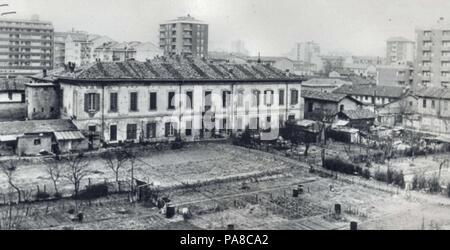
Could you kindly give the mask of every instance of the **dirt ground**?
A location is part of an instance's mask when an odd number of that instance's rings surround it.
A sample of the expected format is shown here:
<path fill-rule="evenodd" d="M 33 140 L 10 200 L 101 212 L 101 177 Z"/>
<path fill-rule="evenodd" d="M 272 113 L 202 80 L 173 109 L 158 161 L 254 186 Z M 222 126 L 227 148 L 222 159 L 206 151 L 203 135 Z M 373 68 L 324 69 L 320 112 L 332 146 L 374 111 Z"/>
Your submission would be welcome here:
<path fill-rule="evenodd" d="M 139 178 L 155 182 L 161 187 L 188 181 L 192 182 L 203 181 L 218 177 L 253 176 L 249 178 L 206 185 L 194 188 L 168 189 L 163 192 L 180 211 L 184 208 L 188 208 L 193 216 L 185 221 L 180 213 L 169 220 L 156 208 L 145 203 L 129 203 L 126 194 L 110 196 L 81 204 L 81 210 L 85 215 L 83 223 L 71 222 L 74 215 L 67 212 L 74 206 L 74 201 L 70 200 L 37 203 L 29 206 L 27 216 L 23 218 L 22 227 L 32 229 L 225 229 L 230 223 L 237 229 L 349 229 L 350 220 L 358 222 L 358 229 L 450 229 L 450 199 L 440 195 L 431 195 L 413 191 L 407 191 L 372 180 L 366 180 L 356 176 L 348 176 L 339 174 L 336 178 L 310 172 L 307 164 L 279 155 L 239 147 L 227 144 L 208 143 L 192 145 L 186 149 L 161 152 L 151 152 L 138 163 L 136 167 Z M 44 180 L 45 172 L 42 165 L 20 166 L 20 178 L 22 187 L 29 185 L 31 187 Z M 112 177 L 100 159 L 94 159 L 90 165 L 98 171 L 91 176 L 92 181 Z M 293 188 L 303 185 L 303 193 L 293 198 Z M 341 204 L 341 215 L 336 215 L 334 210 L 335 204 Z M 255 173 L 266 173 L 255 178 Z M 276 168 L 281 171 L 270 172 Z M 415 159 L 416 165 L 421 160 Z M 0 181 L 5 188 L 4 180 Z"/>

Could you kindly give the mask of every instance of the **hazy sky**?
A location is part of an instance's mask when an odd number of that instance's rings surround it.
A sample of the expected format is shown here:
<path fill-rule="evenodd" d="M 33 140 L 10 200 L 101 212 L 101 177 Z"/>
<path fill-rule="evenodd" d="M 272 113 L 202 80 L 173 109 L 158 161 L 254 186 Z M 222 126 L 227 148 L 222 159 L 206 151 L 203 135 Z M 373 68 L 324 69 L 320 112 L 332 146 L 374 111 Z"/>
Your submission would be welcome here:
<path fill-rule="evenodd" d="M 83 30 L 93 33 L 103 34 L 119 41 L 130 41 L 134 40 L 158 42 L 159 22 L 190 14 L 194 17 L 209 23 L 210 40 L 210 49 L 228 49 L 232 40 L 243 40 L 251 53 L 255 56 L 259 51 L 263 55 L 279 55 L 289 51 L 296 42 L 315 40 L 320 44 L 324 52 L 335 50 L 350 52 L 357 55 L 366 55 L 385 56 L 385 40 L 392 36 L 403 36 L 414 40 L 414 30 L 416 26 L 424 26 L 432 24 L 441 16 L 450 21 L 450 0 L 445 0 L 1 0 L 0 3 L 9 3 L 10 7 L 2 7 L 3 11 L 17 11 L 16 15 L 9 16 L 19 18 L 27 17 L 37 13 L 41 20 L 52 21 L 56 31 L 67 31 L 73 27 L 78 30 Z"/>

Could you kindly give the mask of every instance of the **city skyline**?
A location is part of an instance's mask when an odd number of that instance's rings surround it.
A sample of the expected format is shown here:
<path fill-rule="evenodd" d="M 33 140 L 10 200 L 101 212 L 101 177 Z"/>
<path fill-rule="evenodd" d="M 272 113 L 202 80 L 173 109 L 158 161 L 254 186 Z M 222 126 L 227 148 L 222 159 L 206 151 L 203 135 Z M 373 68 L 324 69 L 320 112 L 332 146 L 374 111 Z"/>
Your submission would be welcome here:
<path fill-rule="evenodd" d="M 90 1 L 22 0 L 9 1 L 9 7 L 4 7 L 5 11 L 13 10 L 18 13 L 7 18 L 27 18 L 34 14 L 38 14 L 42 20 L 52 21 L 57 31 L 66 31 L 72 28 L 106 35 L 120 41 L 129 41 L 136 40 L 157 42 L 159 23 L 188 14 L 210 24 L 210 50 L 228 48 L 230 40 L 242 39 L 249 48 L 251 55 L 282 55 L 291 49 L 296 42 L 313 40 L 319 43 L 324 53 L 331 51 L 346 51 L 356 55 L 379 56 L 385 55 L 386 40 L 393 36 L 402 36 L 414 41 L 414 31 L 417 26 L 431 25 L 441 16 L 450 21 L 450 17 L 445 12 L 446 6 L 450 7 L 450 3 L 439 0 L 434 2 L 441 2 L 429 7 L 426 1 L 410 1 L 400 0 L 392 3 L 386 0 L 372 1 L 338 0 L 298 1 L 286 0 L 282 1 L 262 0 L 230 1 L 214 0 L 214 5 L 209 1 L 200 0 L 190 1 L 163 1 L 121 0 L 112 2 L 103 0 Z M 409 13 L 417 13 L 413 18 Z"/>

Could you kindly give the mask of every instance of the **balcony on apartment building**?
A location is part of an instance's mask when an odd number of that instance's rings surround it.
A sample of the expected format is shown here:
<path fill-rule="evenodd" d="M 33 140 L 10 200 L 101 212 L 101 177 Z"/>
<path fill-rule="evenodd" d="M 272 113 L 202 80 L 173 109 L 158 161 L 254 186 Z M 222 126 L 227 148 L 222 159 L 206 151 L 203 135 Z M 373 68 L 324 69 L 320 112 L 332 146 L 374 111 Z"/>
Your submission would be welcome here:
<path fill-rule="evenodd" d="M 444 59 L 450 60 L 450 51 L 442 51 L 441 58 Z"/>
<path fill-rule="evenodd" d="M 450 71 L 450 61 L 442 61 L 441 64 L 441 70 L 446 71 Z"/>
<path fill-rule="evenodd" d="M 192 33 L 190 32 L 184 32 L 183 34 L 183 38 L 192 38 Z"/>
<path fill-rule="evenodd" d="M 428 30 L 427 31 L 423 31 L 423 33 L 422 40 L 425 41 L 431 41 L 432 37 L 432 32 Z"/>
<path fill-rule="evenodd" d="M 450 30 L 445 30 L 443 31 L 442 32 L 442 40 L 450 40 Z"/>

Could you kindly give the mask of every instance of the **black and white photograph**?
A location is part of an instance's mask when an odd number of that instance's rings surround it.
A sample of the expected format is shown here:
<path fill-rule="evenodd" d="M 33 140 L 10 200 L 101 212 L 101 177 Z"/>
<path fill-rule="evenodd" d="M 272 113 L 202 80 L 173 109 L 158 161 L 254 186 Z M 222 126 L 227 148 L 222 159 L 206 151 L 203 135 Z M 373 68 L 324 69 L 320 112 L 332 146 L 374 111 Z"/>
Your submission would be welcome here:
<path fill-rule="evenodd" d="M 0 231 L 40 230 L 144 230 L 189 232 L 172 240 L 180 246 L 269 245 L 275 241 L 266 231 L 330 230 L 354 231 L 365 230 L 450 230 L 450 38 L 450 1 L 442 0 L 135 0 L 0 0 Z M 224 237 L 201 237 L 193 232 L 205 233 L 223 232 Z"/>

